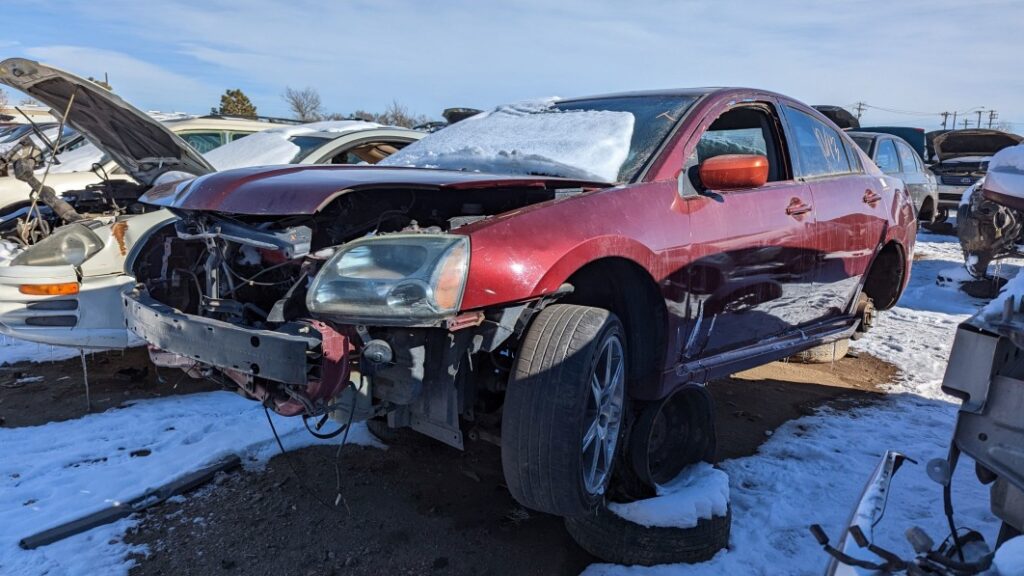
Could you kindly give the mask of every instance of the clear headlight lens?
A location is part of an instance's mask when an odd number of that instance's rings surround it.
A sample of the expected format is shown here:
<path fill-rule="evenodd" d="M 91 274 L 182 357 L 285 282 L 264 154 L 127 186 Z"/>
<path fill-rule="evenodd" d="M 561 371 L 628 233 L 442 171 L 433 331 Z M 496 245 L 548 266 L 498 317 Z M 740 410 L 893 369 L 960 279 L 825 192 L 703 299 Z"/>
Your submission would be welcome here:
<path fill-rule="evenodd" d="M 74 223 L 57 228 L 50 236 L 24 250 L 11 261 L 12 266 L 22 265 L 35 266 L 53 266 L 66 265 L 79 266 L 100 250 L 103 244 L 99 237 L 85 225 L 80 223 Z"/>
<path fill-rule="evenodd" d="M 433 322 L 457 312 L 461 303 L 469 262 L 469 238 L 464 236 L 445 235 L 403 234 L 355 241 L 340 247 L 333 257 L 326 263 L 315 278 L 307 295 L 307 307 L 313 314 L 320 314 L 351 323 L 389 325 L 413 325 Z"/>

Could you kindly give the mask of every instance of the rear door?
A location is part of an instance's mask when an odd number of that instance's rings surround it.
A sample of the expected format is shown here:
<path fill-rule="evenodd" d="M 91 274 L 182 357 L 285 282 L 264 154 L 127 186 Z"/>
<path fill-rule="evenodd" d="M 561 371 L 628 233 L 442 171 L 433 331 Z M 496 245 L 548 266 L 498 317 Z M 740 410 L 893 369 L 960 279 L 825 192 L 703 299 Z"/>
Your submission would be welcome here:
<path fill-rule="evenodd" d="M 925 199 L 930 195 L 930 182 L 924 174 L 919 162 L 918 156 L 910 146 L 900 141 L 893 140 L 900 160 L 901 170 L 899 177 L 903 180 L 906 190 L 912 199 L 915 215 L 920 211 Z"/>
<path fill-rule="evenodd" d="M 698 142 L 694 157 L 689 162 L 690 170 L 709 158 L 722 154 L 760 154 L 769 158 L 769 182 L 758 188 L 725 192 L 701 191 L 702 197 L 693 201 L 690 215 L 691 221 L 692 259 L 689 267 L 689 292 L 700 301 L 700 313 L 694 329 L 683 350 L 682 361 L 709 356 L 753 344 L 794 329 L 813 320 L 816 313 L 806 305 L 812 289 L 816 258 L 813 243 L 814 206 L 808 186 L 794 179 L 781 120 L 774 102 L 744 103 L 730 108 L 711 123 Z"/>
<path fill-rule="evenodd" d="M 798 159 L 798 176 L 809 185 L 815 208 L 814 243 L 819 258 L 813 291 L 807 305 L 815 309 L 821 318 L 842 315 L 847 312 L 885 231 L 887 209 L 886 195 L 891 198 L 893 191 L 883 189 L 884 181 L 866 174 L 854 144 L 847 136 L 808 112 L 785 105 L 785 114 L 790 129 L 792 152 Z M 892 140 L 886 139 L 876 149 L 876 159 L 883 144 Z M 897 171 L 899 165 L 894 153 Z"/>

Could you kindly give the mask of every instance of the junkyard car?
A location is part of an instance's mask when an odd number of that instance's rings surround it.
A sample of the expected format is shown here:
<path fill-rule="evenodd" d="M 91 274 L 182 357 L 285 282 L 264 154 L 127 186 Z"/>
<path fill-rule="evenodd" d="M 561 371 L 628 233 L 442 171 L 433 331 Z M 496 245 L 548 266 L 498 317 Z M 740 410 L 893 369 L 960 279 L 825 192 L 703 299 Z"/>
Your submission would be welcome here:
<path fill-rule="evenodd" d="M 1021 136 L 996 130 L 974 129 L 954 130 L 937 134 L 932 138 L 930 146 L 934 154 L 935 162 L 929 167 L 938 180 L 939 210 L 936 217 L 936 221 L 944 221 L 951 212 L 955 214 L 964 191 L 985 175 L 989 159 L 1000 150 L 1017 144 L 1024 140 Z"/>
<path fill-rule="evenodd" d="M 70 149 L 58 155 L 59 164 L 51 165 L 45 183 L 59 193 L 74 196 L 75 192 L 102 185 L 106 182 L 130 182 L 132 178 L 129 172 L 104 152 L 106 144 L 93 145 L 87 143 L 83 146 Z M 198 152 L 203 153 L 227 143 L 275 126 L 270 123 L 252 120 L 215 118 L 187 118 L 164 122 L 165 126 Z M 0 179 L 0 231 L 4 230 L 6 224 L 24 216 L 30 203 L 31 185 L 11 175 Z M 91 89 L 102 91 L 100 87 Z"/>
<path fill-rule="evenodd" d="M 104 88 L 70 73 L 29 60 L 14 58 L 0 62 L 0 82 L 52 108 L 55 115 L 66 115 L 65 122 L 84 136 L 106 156 L 105 165 L 93 173 L 49 174 L 47 170 L 36 172 L 48 158 L 31 139 L 21 139 L 22 146 L 0 150 L 0 159 L 15 177 L 0 202 L 3 209 L 0 233 L 28 244 L 36 241 L 64 222 L 79 220 L 90 214 L 116 214 L 143 211 L 137 202 L 139 196 L 165 174 L 173 173 L 178 177 L 202 174 L 214 170 L 197 151 L 173 132 Z M 253 133 L 272 126 L 261 122 L 217 119 L 213 121 L 197 119 L 184 121 L 177 125 L 182 134 L 205 141 L 215 139 L 218 143 Z M 28 196 L 34 189 L 39 202 L 33 203 Z M 81 156 L 84 147 L 67 153 Z"/>
<path fill-rule="evenodd" d="M 930 223 L 934 220 L 938 203 L 938 193 L 934 175 L 924 167 L 923 159 L 901 138 L 889 134 L 862 132 L 847 132 L 853 141 L 868 155 L 883 172 L 902 180 L 913 201 L 919 220 Z"/>
<path fill-rule="evenodd" d="M 880 172 L 848 137 L 815 110 L 783 96 L 745 88 L 638 93 L 507 105 L 433 133 L 374 167 L 288 166 L 232 170 L 200 177 L 187 184 L 151 191 L 143 201 L 171 208 L 180 218 L 134 249 L 133 271 L 140 285 L 123 297 L 128 327 L 157 351 L 153 360 L 232 384 L 282 415 L 333 415 L 345 423 L 370 415 L 462 448 L 464 424 L 474 437 L 500 437 L 505 478 L 512 495 L 527 507 L 569 517 L 595 510 L 609 489 L 624 492 L 634 480 L 647 487 L 706 454 L 707 434 L 685 434 L 676 423 L 678 399 L 700 398 L 696 384 L 856 333 L 872 309 L 892 307 L 907 283 L 916 228 L 913 208 L 901 182 Z"/>
<path fill-rule="evenodd" d="M 909 559 L 877 545 L 873 534 L 891 503 L 894 477 L 908 458 L 897 451 L 888 451 L 878 464 L 837 543 L 833 545 L 820 525 L 811 529 L 832 558 L 825 573 L 829 576 L 868 574 L 923 574 L 946 576 L 1005 574 L 992 566 L 1000 546 L 1024 533 L 1024 430 L 1021 426 L 1024 390 L 1024 276 L 1015 277 L 1000 297 L 958 326 L 942 383 L 942 391 L 960 401 L 947 456 L 927 462 L 927 473 L 943 496 L 941 505 L 936 497 L 935 507 L 943 506 L 951 533 L 934 541 L 922 528 L 908 526 L 905 533 L 916 554 Z M 956 525 L 956 500 L 953 493 L 954 473 L 963 455 L 969 457 L 975 473 L 966 478 L 990 486 L 990 510 L 1001 526 L 995 539 L 987 542 L 976 526 Z M 1015 199 L 1024 198 L 1024 171 L 1003 171 L 1004 178 L 995 194 L 1010 194 Z"/>
<path fill-rule="evenodd" d="M 126 273 L 126 262 L 131 260 L 139 243 L 146 240 L 158 227 L 176 220 L 172 212 L 164 209 L 141 214 L 71 224 L 61 227 L 50 237 L 24 250 L 7 265 L 0 265 L 0 333 L 31 341 L 84 348 L 123 348 L 140 341 L 132 339 L 124 324 L 121 292 L 135 284 L 134 277 Z M 216 168 L 229 168 L 270 163 L 332 164 L 375 163 L 423 136 L 422 132 L 359 121 L 337 121 L 276 127 L 209 151 L 203 157 Z"/>
<path fill-rule="evenodd" d="M 1000 150 L 991 158 L 986 175 L 971 187 L 958 208 L 957 219 L 957 232 L 964 256 L 967 271 L 976 278 L 986 278 L 989 264 L 996 260 L 1021 255 L 1019 246 L 1024 236 L 1024 144 Z"/>

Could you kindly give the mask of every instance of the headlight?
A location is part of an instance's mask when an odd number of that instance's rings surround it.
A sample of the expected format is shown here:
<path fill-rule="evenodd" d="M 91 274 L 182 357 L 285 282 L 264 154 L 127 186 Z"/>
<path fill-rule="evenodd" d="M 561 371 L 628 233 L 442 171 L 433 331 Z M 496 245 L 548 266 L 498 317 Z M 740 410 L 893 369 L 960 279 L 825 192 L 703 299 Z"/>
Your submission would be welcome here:
<path fill-rule="evenodd" d="M 79 266 L 100 250 L 103 244 L 99 237 L 85 225 L 80 223 L 75 223 L 60 227 L 51 235 L 23 251 L 10 262 L 12 266 L 22 265 L 35 266 L 53 266 L 66 265 Z"/>
<path fill-rule="evenodd" d="M 461 303 L 469 262 L 469 238 L 464 236 L 443 235 L 404 234 L 355 241 L 341 247 L 316 276 L 307 295 L 307 307 L 312 313 L 330 316 L 352 323 L 390 325 L 412 325 L 433 322 L 457 312 Z"/>

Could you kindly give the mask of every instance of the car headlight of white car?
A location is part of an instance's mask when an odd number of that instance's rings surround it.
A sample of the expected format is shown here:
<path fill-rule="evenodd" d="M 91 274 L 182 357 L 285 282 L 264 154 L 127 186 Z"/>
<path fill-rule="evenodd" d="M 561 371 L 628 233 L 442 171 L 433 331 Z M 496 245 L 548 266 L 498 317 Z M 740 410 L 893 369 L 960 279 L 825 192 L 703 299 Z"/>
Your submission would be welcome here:
<path fill-rule="evenodd" d="M 11 262 L 11 266 L 55 266 L 64 265 L 79 266 L 99 251 L 103 246 L 102 240 L 84 223 L 72 223 L 56 229 L 51 235 L 34 245 L 29 247 L 16 256 Z"/>
<path fill-rule="evenodd" d="M 469 266 L 470 242 L 467 236 L 433 234 L 397 234 L 354 241 L 341 247 L 325 264 L 315 278 L 307 294 L 307 307 L 311 312 L 351 323 L 382 325 L 412 325 L 436 322 L 455 313 L 460 307 Z"/>

